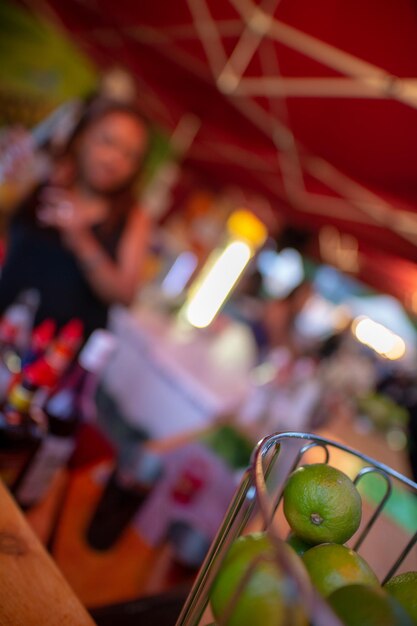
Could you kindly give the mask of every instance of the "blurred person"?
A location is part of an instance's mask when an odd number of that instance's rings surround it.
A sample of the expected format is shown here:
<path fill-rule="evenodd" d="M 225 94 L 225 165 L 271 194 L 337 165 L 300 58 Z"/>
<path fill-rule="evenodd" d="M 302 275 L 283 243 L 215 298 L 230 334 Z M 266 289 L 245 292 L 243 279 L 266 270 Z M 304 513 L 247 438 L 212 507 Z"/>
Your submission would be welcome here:
<path fill-rule="evenodd" d="M 304 430 L 309 429 L 322 393 L 321 384 L 317 377 L 317 360 L 314 355 L 307 353 L 299 340 L 295 322 L 312 293 L 312 284 L 305 280 L 284 297 L 266 300 L 254 334 L 258 341 L 258 352 L 260 364 L 253 372 L 248 398 L 239 415 L 240 423 L 250 428 L 256 437 L 262 437 L 271 432 L 278 430 Z"/>
<path fill-rule="evenodd" d="M 35 323 L 52 316 L 60 326 L 75 316 L 83 321 L 87 336 L 96 328 L 106 326 L 108 307 L 115 303 L 129 305 L 134 297 L 146 251 L 150 230 L 150 220 L 146 213 L 140 209 L 135 198 L 135 184 L 148 143 L 148 131 L 141 115 L 129 104 L 98 100 L 89 104 L 74 130 L 63 153 L 55 159 L 47 182 L 38 186 L 17 208 L 11 221 L 5 260 L 0 281 L 0 314 L 14 301 L 20 292 L 28 288 L 36 288 L 40 294 L 40 303 Z"/>
<path fill-rule="evenodd" d="M 313 289 L 310 281 L 304 280 L 283 298 L 279 298 L 270 299 L 265 301 L 261 317 L 258 322 L 257 335 L 259 348 L 261 353 L 278 348 L 283 348 L 287 349 L 289 353 L 296 357 L 300 351 L 297 339 L 295 325 L 296 318 L 300 314 L 309 298 L 311 297 Z"/>
<path fill-rule="evenodd" d="M 297 335 L 295 324 L 296 319 L 313 293 L 313 289 L 310 281 L 304 280 L 289 292 L 284 298 L 266 298 L 262 291 L 262 276 L 258 270 L 246 274 L 240 282 L 224 309 L 229 316 L 247 325 L 250 330 L 258 352 L 257 361 L 262 362 L 271 350 L 282 347 L 295 355 L 301 351 Z"/>

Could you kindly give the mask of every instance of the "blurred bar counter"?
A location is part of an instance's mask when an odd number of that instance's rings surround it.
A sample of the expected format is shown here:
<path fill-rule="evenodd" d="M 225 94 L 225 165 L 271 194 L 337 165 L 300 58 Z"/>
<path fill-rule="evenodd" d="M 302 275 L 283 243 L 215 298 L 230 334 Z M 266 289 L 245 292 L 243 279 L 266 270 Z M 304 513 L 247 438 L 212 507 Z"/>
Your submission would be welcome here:
<path fill-rule="evenodd" d="M 238 350 L 242 343 L 241 337 L 232 336 L 226 329 L 196 329 L 181 326 L 174 317 L 148 311 L 142 308 L 132 313 L 117 307 L 112 312 L 109 327 L 119 341 L 118 348 L 104 374 L 102 383 L 117 405 L 130 426 L 144 432 L 153 440 L 169 439 L 207 428 L 226 415 L 232 415 L 239 410 L 247 396 L 249 374 L 253 364 L 244 347 Z"/>
<path fill-rule="evenodd" d="M 42 546 L 5 487 L 0 480 L 0 626 L 57 626 L 93 626 L 94 622 L 82 605 L 51 558 Z"/>

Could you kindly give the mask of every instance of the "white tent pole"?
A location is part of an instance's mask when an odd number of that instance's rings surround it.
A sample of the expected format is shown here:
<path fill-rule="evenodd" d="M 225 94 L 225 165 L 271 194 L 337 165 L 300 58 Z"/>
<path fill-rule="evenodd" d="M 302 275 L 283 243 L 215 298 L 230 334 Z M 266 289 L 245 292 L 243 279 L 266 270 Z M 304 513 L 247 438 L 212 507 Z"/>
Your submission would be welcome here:
<path fill-rule="evenodd" d="M 348 178 L 338 170 L 322 159 L 313 156 L 309 159 L 303 158 L 303 167 L 319 180 L 325 182 L 328 186 L 346 197 L 346 219 L 353 220 L 349 212 L 354 207 L 373 217 L 373 223 L 396 231 L 398 235 L 416 245 L 416 240 L 411 234 L 411 228 L 408 233 L 405 224 L 410 222 L 410 218 L 407 213 L 397 220 L 394 215 L 381 218 L 381 205 L 384 207 L 382 211 L 399 212 L 395 208 L 361 185 Z M 292 132 L 282 123 L 273 117 L 252 99 L 230 97 L 230 102 L 259 129 L 272 139 L 280 152 L 284 143 L 293 141 Z M 150 39 L 147 43 L 156 47 L 162 53 L 172 58 L 207 82 L 209 82 L 208 76 L 204 69 L 203 64 L 194 60 L 188 55 L 179 50 L 172 44 L 166 49 Z M 316 200 L 315 195 L 304 193 L 307 197 L 303 200 L 304 210 L 308 213 L 308 199 L 310 195 L 314 203 Z M 273 184 L 268 184 L 270 188 L 282 198 L 288 200 L 282 189 L 273 188 Z M 323 169 L 312 166 L 320 160 L 323 165 L 327 166 L 325 178 Z M 136 29 L 129 29 L 129 33 L 134 30 L 137 38 L 141 40 L 141 32 Z M 330 204 L 326 202 L 326 208 L 322 212 L 331 214 Z M 320 209 L 314 205 L 314 209 L 311 205 L 311 212 L 320 213 Z M 299 199 L 301 203 L 301 193 Z"/>
<path fill-rule="evenodd" d="M 304 165 L 307 171 L 319 180 L 320 180 L 339 193 L 343 194 L 347 199 L 359 209 L 373 218 L 376 223 L 397 233 L 404 239 L 416 245 L 417 243 L 417 217 L 408 212 L 398 210 L 375 194 L 347 176 L 326 161 L 317 157 L 305 159 Z"/>
<path fill-rule="evenodd" d="M 193 17 L 194 25 L 205 51 L 213 76 L 217 78 L 227 61 L 227 57 L 225 53 L 215 20 L 212 17 L 205 0 L 187 0 L 188 6 Z"/>
<path fill-rule="evenodd" d="M 329 67 L 351 76 L 368 78 L 372 77 L 385 78 L 392 78 L 386 71 L 347 52 L 343 51 L 296 28 L 284 23 L 263 11 L 250 0 L 240 0 L 234 4 L 250 27 L 256 31 L 261 31 L 273 39 L 314 59 Z"/>
<path fill-rule="evenodd" d="M 377 98 L 392 97 L 387 94 L 384 81 L 365 82 L 361 79 L 341 78 L 337 77 L 331 78 L 313 78 L 307 77 L 287 78 L 265 77 L 255 78 L 245 78 L 241 80 L 233 95 L 281 97 L 308 97 Z"/>
<path fill-rule="evenodd" d="M 221 91 L 233 91 L 234 87 L 238 85 L 242 76 L 260 45 L 263 38 L 263 33 L 254 31 L 249 25 L 244 23 L 244 29 L 234 49 L 217 80 L 218 85 Z M 261 5 L 262 10 L 268 4 L 269 13 L 273 14 L 281 0 L 273 0 L 271 4 L 266 0 Z M 231 0 L 232 4 L 236 5 L 237 0 Z"/>
<path fill-rule="evenodd" d="M 392 75 L 383 69 L 335 47 L 276 19 L 263 11 L 249 0 L 240 0 L 234 4 L 246 22 L 255 32 L 261 32 L 263 36 L 267 36 L 329 67 L 354 78 L 362 79 L 365 84 L 372 85 L 376 83 L 381 89 L 384 84 L 387 96 L 397 99 L 413 107 L 417 107 L 417 88 L 416 81 L 412 80 L 407 82 Z"/>

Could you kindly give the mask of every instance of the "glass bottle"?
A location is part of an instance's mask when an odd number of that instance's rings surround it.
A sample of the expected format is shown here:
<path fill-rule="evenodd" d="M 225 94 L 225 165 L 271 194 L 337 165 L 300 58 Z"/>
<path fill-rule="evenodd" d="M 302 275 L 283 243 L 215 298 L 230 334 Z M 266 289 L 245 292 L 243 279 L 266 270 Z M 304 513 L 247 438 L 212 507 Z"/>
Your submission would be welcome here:
<path fill-rule="evenodd" d="M 147 450 L 143 445 L 128 443 L 121 449 L 116 467 L 110 477 L 87 530 L 86 537 L 89 545 L 97 550 L 107 550 L 116 542 L 141 506 L 146 500 L 162 473 L 162 462 L 159 456 Z"/>
<path fill-rule="evenodd" d="M 43 356 L 51 344 L 56 330 L 56 324 L 53 319 L 47 318 L 37 326 L 33 330 L 29 347 L 22 355 L 22 369 L 23 369 Z"/>
<path fill-rule="evenodd" d="M 48 396 L 43 406 L 36 409 L 47 420 L 48 432 L 20 481 L 19 488 L 16 493 L 16 498 L 23 508 L 27 508 L 36 504 L 45 496 L 54 478 L 59 470 L 65 467 L 75 447 L 75 439 L 81 419 L 80 400 L 89 373 L 97 373 L 105 366 L 114 350 L 115 342 L 113 335 L 105 330 L 95 330 L 80 353 L 78 360 Z"/>
<path fill-rule="evenodd" d="M 14 385 L 9 392 L 7 397 L 0 410 L 0 477 L 11 490 L 16 489 L 25 469 L 41 443 L 46 431 L 46 424 L 42 417 L 34 415 L 31 410 L 31 406 L 34 395 L 43 384 L 42 373 L 35 364 L 25 371 L 24 377 Z"/>
<path fill-rule="evenodd" d="M 19 375 L 21 368 L 21 355 L 29 346 L 34 317 L 39 304 L 39 292 L 33 288 L 20 293 L 17 298 L 5 311 L 0 320 L 0 402 L 4 402 L 9 387 L 13 381 L 14 376 Z"/>

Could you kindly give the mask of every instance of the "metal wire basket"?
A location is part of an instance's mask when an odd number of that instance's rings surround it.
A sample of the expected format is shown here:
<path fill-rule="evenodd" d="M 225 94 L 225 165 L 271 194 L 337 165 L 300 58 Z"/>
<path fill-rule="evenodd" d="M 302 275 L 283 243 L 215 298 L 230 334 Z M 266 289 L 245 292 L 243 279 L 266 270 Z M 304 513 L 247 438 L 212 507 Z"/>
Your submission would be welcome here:
<path fill-rule="evenodd" d="M 253 530 L 267 530 L 273 541 L 276 536 L 284 540 L 290 531 L 282 512 L 282 494 L 289 475 L 297 466 L 309 463 L 326 462 L 350 475 L 360 490 L 364 490 L 362 523 L 347 545 L 362 554 L 377 574 L 382 584 L 395 574 L 406 569 L 417 569 L 417 516 L 411 512 L 411 517 L 403 529 L 390 521 L 390 510 L 398 495 L 406 492 L 417 495 L 417 484 L 389 467 L 344 445 L 316 435 L 296 432 L 272 434 L 260 441 L 253 453 L 250 467 L 244 475 L 217 535 L 213 542 L 175 626 L 201 626 L 213 622 L 208 606 L 210 589 L 231 543 L 239 536 Z M 317 626 L 335 626 L 341 623 L 314 590 L 305 588 L 303 581 L 298 581 L 307 613 Z M 297 576 L 296 572 L 289 571 L 277 545 L 277 561 L 289 576 Z M 412 505 L 417 504 L 414 498 L 409 498 Z M 384 555 L 383 564 L 377 561 Z"/>

